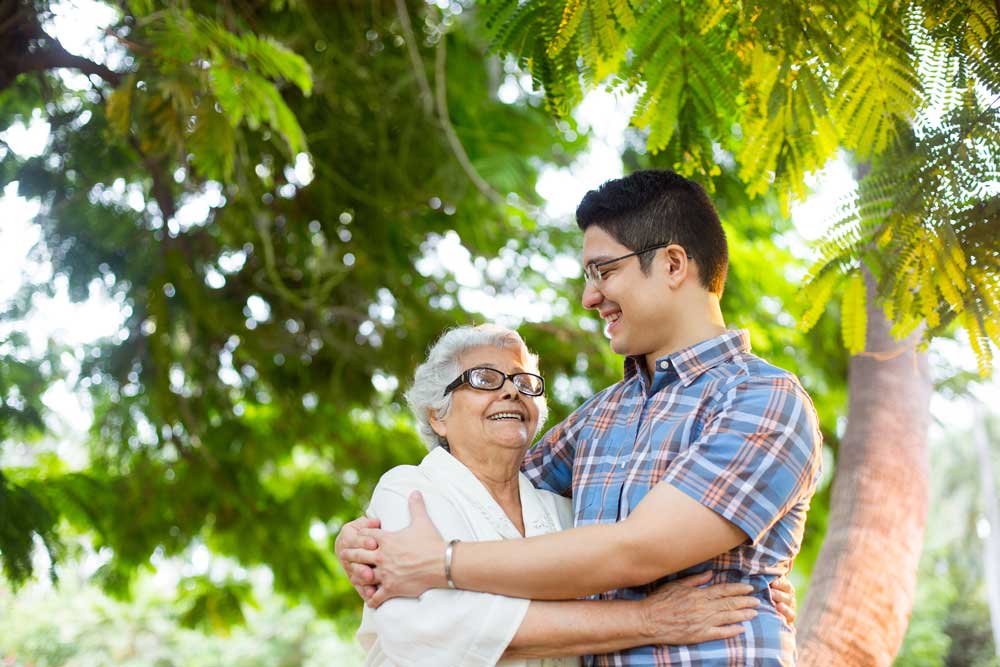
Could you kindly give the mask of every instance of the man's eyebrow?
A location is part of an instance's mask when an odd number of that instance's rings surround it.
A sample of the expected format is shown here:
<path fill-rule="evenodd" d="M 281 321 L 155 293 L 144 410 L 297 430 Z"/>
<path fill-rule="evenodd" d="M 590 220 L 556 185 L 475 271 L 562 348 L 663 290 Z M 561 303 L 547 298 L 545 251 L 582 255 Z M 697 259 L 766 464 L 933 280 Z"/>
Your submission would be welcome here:
<path fill-rule="evenodd" d="M 584 266 L 591 264 L 599 264 L 616 258 L 611 255 L 603 254 L 605 255 L 597 255 L 583 261 Z"/>

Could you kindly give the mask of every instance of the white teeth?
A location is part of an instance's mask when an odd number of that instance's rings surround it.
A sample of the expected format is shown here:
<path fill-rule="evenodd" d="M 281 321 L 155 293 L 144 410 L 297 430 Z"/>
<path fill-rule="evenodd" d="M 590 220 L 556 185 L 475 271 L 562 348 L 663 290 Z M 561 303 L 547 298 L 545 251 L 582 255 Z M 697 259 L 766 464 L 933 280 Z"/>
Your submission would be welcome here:
<path fill-rule="evenodd" d="M 493 420 L 511 419 L 515 419 L 519 421 L 523 421 L 523 418 L 520 414 L 507 412 L 499 413 L 489 416 L 488 419 Z"/>
<path fill-rule="evenodd" d="M 613 323 L 617 321 L 620 318 L 621 314 L 620 312 L 609 315 L 607 319 L 609 323 Z"/>

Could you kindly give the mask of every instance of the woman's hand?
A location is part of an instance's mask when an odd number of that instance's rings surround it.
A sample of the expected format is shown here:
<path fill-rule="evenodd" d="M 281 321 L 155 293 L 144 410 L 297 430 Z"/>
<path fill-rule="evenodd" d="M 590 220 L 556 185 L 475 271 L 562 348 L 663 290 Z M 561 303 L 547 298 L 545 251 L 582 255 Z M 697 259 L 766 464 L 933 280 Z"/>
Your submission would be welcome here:
<path fill-rule="evenodd" d="M 785 619 L 789 625 L 793 625 L 796 619 L 797 613 L 797 601 L 796 592 L 790 581 L 784 575 L 770 582 L 770 592 L 772 601 L 776 609 Z"/>
<path fill-rule="evenodd" d="M 374 582 L 378 589 L 367 599 L 367 605 L 375 609 L 388 599 L 399 597 L 417 597 L 430 588 L 446 588 L 447 584 L 444 573 L 444 556 L 446 544 L 429 518 L 421 494 L 415 490 L 409 497 L 410 525 L 401 531 L 392 532 L 371 528 L 361 528 L 356 532 L 359 539 L 373 538 L 379 547 L 374 550 L 363 548 L 344 549 L 340 555 L 343 560 L 355 564 L 366 564 L 374 567 Z"/>
<path fill-rule="evenodd" d="M 644 634 L 649 637 L 651 643 L 682 645 L 729 638 L 741 634 L 744 630 L 741 623 L 758 615 L 754 608 L 760 603 L 758 599 L 749 595 L 754 589 L 750 584 L 720 584 L 702 588 L 697 587 L 711 580 L 712 571 L 702 573 L 664 584 L 658 588 L 640 603 Z"/>

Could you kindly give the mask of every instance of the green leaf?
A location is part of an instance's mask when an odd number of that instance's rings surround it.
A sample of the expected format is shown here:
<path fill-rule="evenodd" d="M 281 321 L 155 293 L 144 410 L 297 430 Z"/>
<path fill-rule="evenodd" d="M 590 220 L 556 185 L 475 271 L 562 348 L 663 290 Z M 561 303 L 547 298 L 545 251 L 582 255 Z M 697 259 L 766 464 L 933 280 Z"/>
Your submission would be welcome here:
<path fill-rule="evenodd" d="M 858 354 L 864 351 L 866 344 L 867 321 L 866 296 L 864 277 L 862 271 L 855 271 L 846 281 L 841 304 L 841 329 L 843 342 L 849 354 Z"/>

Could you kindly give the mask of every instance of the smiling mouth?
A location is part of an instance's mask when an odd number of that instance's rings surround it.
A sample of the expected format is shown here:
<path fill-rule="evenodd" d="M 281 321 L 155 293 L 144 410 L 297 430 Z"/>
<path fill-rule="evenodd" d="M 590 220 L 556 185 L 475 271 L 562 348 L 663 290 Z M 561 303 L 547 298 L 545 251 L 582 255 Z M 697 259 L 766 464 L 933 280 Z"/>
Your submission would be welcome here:
<path fill-rule="evenodd" d="M 509 420 L 513 420 L 521 422 L 525 421 L 524 420 L 524 416 L 517 413 L 509 412 L 502 412 L 489 416 L 488 419 L 494 421 Z"/>

